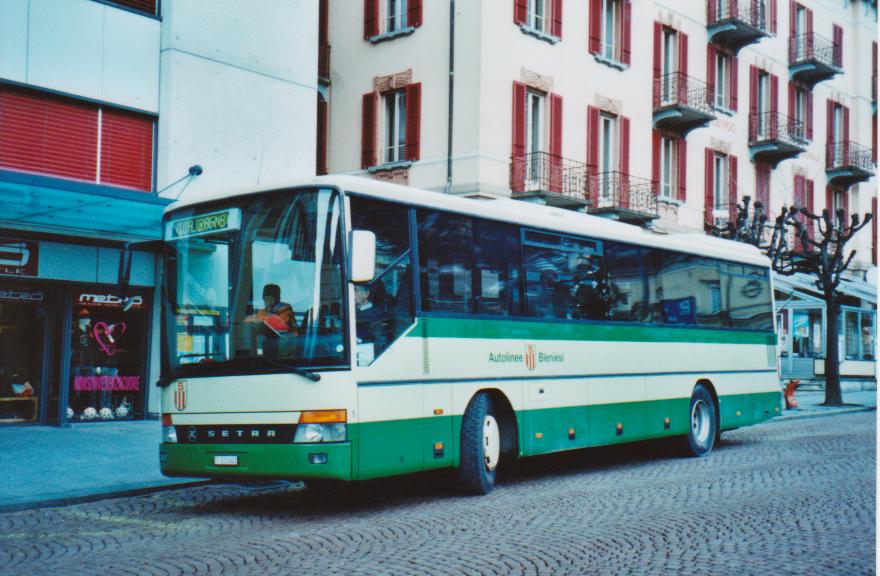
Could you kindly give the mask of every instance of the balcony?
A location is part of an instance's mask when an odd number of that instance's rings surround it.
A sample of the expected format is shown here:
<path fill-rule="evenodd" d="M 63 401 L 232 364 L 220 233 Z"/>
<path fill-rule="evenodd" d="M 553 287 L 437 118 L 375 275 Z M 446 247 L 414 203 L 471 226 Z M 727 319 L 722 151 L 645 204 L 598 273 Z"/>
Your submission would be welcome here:
<path fill-rule="evenodd" d="M 771 35 L 767 29 L 766 14 L 766 7 L 764 3 L 757 0 L 738 2 L 716 2 L 709 2 L 709 7 L 707 25 L 709 42 L 727 48 L 735 54 L 744 46 L 755 43 Z"/>
<path fill-rule="evenodd" d="M 842 54 L 839 46 L 832 41 L 813 32 L 790 37 L 789 46 L 790 79 L 804 84 L 811 88 L 817 83 L 830 78 L 842 72 Z"/>
<path fill-rule="evenodd" d="M 605 172 L 594 175 L 590 179 L 589 196 L 590 202 L 588 213 L 638 225 L 644 225 L 659 217 L 656 194 L 657 184 L 653 181 L 618 172 Z"/>
<path fill-rule="evenodd" d="M 583 209 L 588 203 L 588 172 L 586 164 L 543 152 L 536 152 L 510 158 L 510 184 L 513 198 L 571 209 Z"/>
<path fill-rule="evenodd" d="M 798 156 L 806 150 L 807 141 L 803 122 L 777 112 L 765 112 L 750 117 L 749 128 L 749 147 L 752 161 L 769 163 L 774 169 L 781 161 Z"/>
<path fill-rule="evenodd" d="M 654 90 L 653 115 L 654 126 L 658 129 L 667 130 L 683 137 L 693 129 L 707 126 L 709 122 L 715 119 L 711 90 L 708 84 L 679 72 L 672 72 L 655 79 Z"/>
<path fill-rule="evenodd" d="M 330 84 L 330 62 L 331 46 L 328 44 L 319 45 L 318 60 L 318 78 L 321 83 L 326 84 Z"/>
<path fill-rule="evenodd" d="M 826 151 L 826 177 L 829 184 L 838 187 L 846 188 L 856 183 L 867 181 L 874 175 L 875 171 L 870 148 L 851 141 L 828 143 Z"/>

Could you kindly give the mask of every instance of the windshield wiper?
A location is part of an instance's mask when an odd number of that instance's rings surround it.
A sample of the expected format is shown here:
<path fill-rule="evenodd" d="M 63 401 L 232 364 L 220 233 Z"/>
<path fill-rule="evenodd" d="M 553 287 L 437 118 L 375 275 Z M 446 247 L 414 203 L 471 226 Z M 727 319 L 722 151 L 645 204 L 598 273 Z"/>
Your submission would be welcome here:
<path fill-rule="evenodd" d="M 320 374 L 283 362 L 269 358 L 262 358 L 271 364 L 272 364 L 286 369 L 293 373 L 304 377 L 316 382 L 321 380 Z"/>

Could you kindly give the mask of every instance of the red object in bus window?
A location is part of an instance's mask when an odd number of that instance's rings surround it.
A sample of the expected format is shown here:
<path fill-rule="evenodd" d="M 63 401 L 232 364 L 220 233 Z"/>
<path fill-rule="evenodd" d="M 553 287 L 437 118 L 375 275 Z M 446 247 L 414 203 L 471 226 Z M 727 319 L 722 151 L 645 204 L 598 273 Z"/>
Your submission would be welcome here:
<path fill-rule="evenodd" d="M 277 314 L 272 314 L 265 317 L 263 320 L 264 325 L 266 326 L 278 335 L 283 335 L 290 332 L 290 328 L 286 322 Z"/>

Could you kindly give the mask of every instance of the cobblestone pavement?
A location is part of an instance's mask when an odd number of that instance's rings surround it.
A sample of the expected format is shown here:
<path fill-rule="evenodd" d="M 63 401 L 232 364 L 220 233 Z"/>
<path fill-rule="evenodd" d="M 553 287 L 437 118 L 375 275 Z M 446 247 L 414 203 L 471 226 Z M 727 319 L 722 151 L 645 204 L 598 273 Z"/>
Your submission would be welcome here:
<path fill-rule="evenodd" d="M 322 495 L 285 482 L 252 485 L 214 484 L 72 506 L 0 514 L 0 574 L 598 574 L 874 574 L 875 566 L 876 414 L 862 413 L 825 418 L 773 423 L 726 433 L 716 451 L 704 459 L 679 458 L 664 444 L 598 449 L 526 461 L 487 497 L 458 497 L 447 475 L 436 474 L 364 483 L 352 490 Z"/>

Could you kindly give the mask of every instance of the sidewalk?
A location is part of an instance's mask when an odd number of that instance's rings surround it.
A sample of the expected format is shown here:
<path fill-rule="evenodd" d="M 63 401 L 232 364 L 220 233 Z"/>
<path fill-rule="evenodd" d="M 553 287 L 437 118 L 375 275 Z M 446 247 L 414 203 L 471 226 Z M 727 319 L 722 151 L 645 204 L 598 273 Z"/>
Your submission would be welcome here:
<path fill-rule="evenodd" d="M 123 422 L 80 424 L 67 428 L 43 426 L 0 426 L 0 511 L 31 508 L 140 493 L 202 482 L 202 479 L 166 478 L 160 473 L 158 459 L 158 445 L 161 433 L 159 421 L 131 421 Z M 819 405 L 824 401 L 824 392 L 808 392 L 796 394 L 799 409 L 789 410 L 771 422 L 872 410 L 876 410 L 876 391 L 844 392 L 843 397 L 848 406 L 833 409 Z"/>

